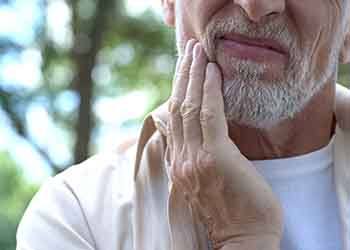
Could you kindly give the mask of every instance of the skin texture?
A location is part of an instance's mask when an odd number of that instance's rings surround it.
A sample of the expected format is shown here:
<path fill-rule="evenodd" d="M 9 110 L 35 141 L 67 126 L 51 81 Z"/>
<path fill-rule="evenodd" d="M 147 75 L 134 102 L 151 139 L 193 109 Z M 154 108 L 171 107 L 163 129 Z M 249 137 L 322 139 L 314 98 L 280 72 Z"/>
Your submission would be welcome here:
<path fill-rule="evenodd" d="M 281 208 L 271 189 L 250 163 L 240 152 L 229 136 L 227 126 L 221 89 L 222 81 L 220 71 L 216 64 L 207 62 L 207 58 L 201 45 L 192 39 L 187 46 L 185 55 L 180 58 L 174 82 L 174 86 L 169 107 L 170 119 L 167 136 L 171 162 L 170 174 L 174 187 L 184 193 L 187 200 L 198 217 L 206 225 L 209 237 L 215 249 L 248 249 L 253 245 L 261 247 L 260 249 L 278 249 L 283 227 Z"/>
<path fill-rule="evenodd" d="M 275 18 L 286 23 L 290 32 L 296 39 L 301 49 L 310 51 L 310 70 L 316 79 L 320 78 L 329 60 L 329 49 L 336 39 L 340 45 L 343 39 L 342 59 L 349 57 L 349 50 L 348 33 L 340 32 L 340 26 L 343 19 L 344 5 L 342 0 L 327 1 L 315 0 L 304 2 L 294 0 L 286 2 L 281 0 L 275 1 L 264 1 L 242 0 L 232 1 L 222 0 L 216 1 L 186 0 L 170 1 L 163 1 L 165 20 L 167 24 L 176 27 L 179 54 L 183 53 L 184 44 L 191 38 L 199 39 L 205 49 L 210 61 L 217 59 L 218 66 L 222 69 L 223 79 L 228 81 L 232 78 L 229 64 L 223 59 L 224 57 L 220 51 L 213 51 L 203 37 L 205 36 L 207 26 L 214 20 L 219 20 L 234 16 L 238 9 L 242 11 L 252 23 L 263 26 L 267 22 Z M 313 97 L 305 107 L 291 119 L 270 126 L 266 129 L 254 128 L 233 121 L 229 123 L 230 136 L 243 154 L 250 160 L 259 160 L 295 156 L 317 150 L 328 144 L 332 134 L 333 120 L 334 87 L 336 67 L 335 66 L 322 84 L 323 88 L 317 93 Z M 276 65 L 272 65 L 267 71 L 271 74 L 277 74 Z M 317 12 L 313 11 L 315 6 L 319 6 Z M 316 116 L 314 113 L 316 109 L 320 111 Z M 309 85 L 306 80 L 304 85 Z M 328 24 L 323 20 L 329 20 Z"/>
<path fill-rule="evenodd" d="M 335 93 L 337 96 L 336 113 L 341 127 L 347 128 L 350 122 L 344 113 L 348 112 L 349 94 L 344 89 L 338 88 L 336 93 L 335 84 L 338 58 L 349 60 L 349 34 L 345 25 L 348 21 L 345 2 L 341 0 L 328 1 L 320 0 L 303 1 L 295 0 L 286 1 L 278 0 L 238 0 L 234 1 L 220 0 L 163 0 L 165 23 L 176 28 L 179 56 L 169 108 L 170 114 L 167 137 L 171 161 L 171 179 L 176 189 L 184 193 L 189 205 L 204 224 L 215 249 L 279 249 L 279 242 L 283 232 L 282 211 L 279 203 L 268 185 L 252 166 L 249 160 L 260 160 L 294 156 L 318 150 L 328 144 L 334 132 L 335 117 L 334 113 Z M 268 125 L 251 120 L 228 119 L 227 103 L 233 93 L 225 94 L 225 85 L 239 83 L 235 79 L 240 79 L 241 84 L 253 84 L 255 80 L 263 83 L 272 82 L 276 84 L 287 83 L 284 70 L 288 68 L 288 62 L 284 65 L 268 62 L 263 66 L 264 73 L 250 79 L 238 70 L 237 59 L 233 62 L 214 40 L 209 39 L 207 30 L 213 21 L 238 16 L 242 17 L 242 13 L 252 29 L 257 28 L 256 34 L 272 21 L 285 26 L 286 36 L 292 37 L 296 48 L 295 53 L 301 55 L 307 50 L 308 56 L 300 60 L 309 68 L 302 78 L 295 82 L 313 93 L 308 97 L 300 108 L 287 119 L 273 120 Z M 259 65 L 249 62 L 243 65 L 255 74 Z M 318 6 L 318 11 L 314 11 L 314 6 Z"/>

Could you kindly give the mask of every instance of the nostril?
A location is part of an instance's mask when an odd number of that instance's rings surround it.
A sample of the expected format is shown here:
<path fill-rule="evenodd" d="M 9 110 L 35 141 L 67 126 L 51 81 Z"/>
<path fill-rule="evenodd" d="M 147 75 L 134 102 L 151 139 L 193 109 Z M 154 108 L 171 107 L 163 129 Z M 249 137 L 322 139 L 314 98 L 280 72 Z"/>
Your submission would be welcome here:
<path fill-rule="evenodd" d="M 276 12 L 272 12 L 267 15 L 269 16 L 276 15 L 280 13 L 278 12 L 274 11 Z"/>
<path fill-rule="evenodd" d="M 256 23 L 260 22 L 263 18 L 280 15 L 285 9 L 286 4 L 285 4 L 284 0 L 234 0 L 234 3 L 240 7 L 240 8 L 246 15 L 250 20 Z"/>

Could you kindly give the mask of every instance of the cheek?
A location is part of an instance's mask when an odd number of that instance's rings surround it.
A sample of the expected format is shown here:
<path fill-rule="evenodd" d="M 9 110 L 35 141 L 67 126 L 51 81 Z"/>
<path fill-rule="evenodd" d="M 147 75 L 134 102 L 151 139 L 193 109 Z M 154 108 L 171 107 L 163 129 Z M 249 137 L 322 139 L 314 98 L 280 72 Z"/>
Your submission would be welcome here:
<path fill-rule="evenodd" d="M 302 1 L 294 0 L 290 2 L 290 8 L 292 13 L 296 13 L 292 16 L 297 29 L 297 33 L 300 34 L 300 41 L 299 45 L 303 53 L 308 53 L 310 57 L 311 71 L 317 75 L 321 74 L 328 65 L 330 53 L 336 39 L 336 31 L 339 27 L 340 13 L 339 0 L 314 0 Z M 318 11 L 314 11 L 316 5 Z"/>
<path fill-rule="evenodd" d="M 180 40 L 183 44 L 190 39 L 193 38 L 200 40 L 206 28 L 208 23 L 214 15 L 227 5 L 227 0 L 181 0 L 176 2 L 176 14 L 177 12 L 176 21 L 177 19 L 176 25 L 178 40 Z"/>
<path fill-rule="evenodd" d="M 299 45 L 301 49 L 305 50 L 305 49 L 309 50 L 313 45 L 317 39 L 320 33 L 324 28 L 325 22 L 323 21 L 327 19 L 322 19 L 322 17 L 326 17 L 327 11 L 319 2 L 323 2 L 325 0 L 309 0 L 305 1 L 294 0 L 287 2 L 287 8 L 289 12 L 289 15 L 296 29 L 296 34 L 299 34 Z M 315 12 L 314 10 L 315 6 L 319 6 Z"/>
<path fill-rule="evenodd" d="M 198 24 L 196 32 L 200 36 L 204 31 L 207 26 L 207 25 L 215 15 L 223 10 L 223 9 L 228 8 L 229 4 L 228 5 L 227 0 L 200 0 L 198 1 L 192 0 L 194 3 L 195 1 L 194 6 L 193 10 L 195 10 L 191 13 L 188 14 L 191 15 L 195 14 L 198 18 Z"/>

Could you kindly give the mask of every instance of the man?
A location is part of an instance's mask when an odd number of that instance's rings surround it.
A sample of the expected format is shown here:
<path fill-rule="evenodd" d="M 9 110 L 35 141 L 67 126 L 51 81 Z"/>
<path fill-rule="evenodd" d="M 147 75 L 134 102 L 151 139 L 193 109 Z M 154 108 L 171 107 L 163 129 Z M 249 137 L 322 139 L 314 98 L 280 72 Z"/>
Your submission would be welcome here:
<path fill-rule="evenodd" d="M 171 97 L 167 103 L 152 113 L 145 121 L 138 142 L 135 160 L 131 150 L 122 155 L 111 153 L 98 155 L 79 165 L 75 166 L 44 184 L 29 206 L 18 229 L 17 240 L 19 250 L 67 249 L 201 249 L 242 250 L 350 249 L 350 157 L 350 94 L 345 88 L 335 88 L 338 62 L 350 62 L 350 0 L 325 1 L 319 0 L 302 1 L 266 0 L 162 0 L 165 22 L 176 29 L 179 57 Z M 334 113 L 336 91 L 337 95 L 336 120 Z"/>

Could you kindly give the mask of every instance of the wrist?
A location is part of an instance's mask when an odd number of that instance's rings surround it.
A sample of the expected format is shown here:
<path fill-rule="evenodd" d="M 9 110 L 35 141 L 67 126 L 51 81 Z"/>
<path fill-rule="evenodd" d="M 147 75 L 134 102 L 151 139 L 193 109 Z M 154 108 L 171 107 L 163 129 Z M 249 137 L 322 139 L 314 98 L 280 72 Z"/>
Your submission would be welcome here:
<path fill-rule="evenodd" d="M 283 221 L 283 212 L 279 203 L 270 201 L 266 206 L 265 209 L 261 209 L 257 211 L 252 210 L 249 214 L 253 214 L 258 216 L 252 217 L 245 216 L 244 211 L 248 211 L 251 207 L 247 206 L 241 206 L 245 210 L 240 212 L 237 208 L 235 211 L 230 211 L 230 206 L 223 208 L 229 208 L 221 210 L 221 215 L 226 215 L 223 217 L 220 216 L 212 218 L 207 225 L 208 233 L 209 238 L 215 247 L 214 249 L 219 249 L 228 244 L 234 244 L 240 243 L 261 245 L 267 247 L 258 247 L 259 250 L 263 250 L 271 248 L 272 250 L 279 249 L 279 244 L 282 237 L 284 224 Z"/>

